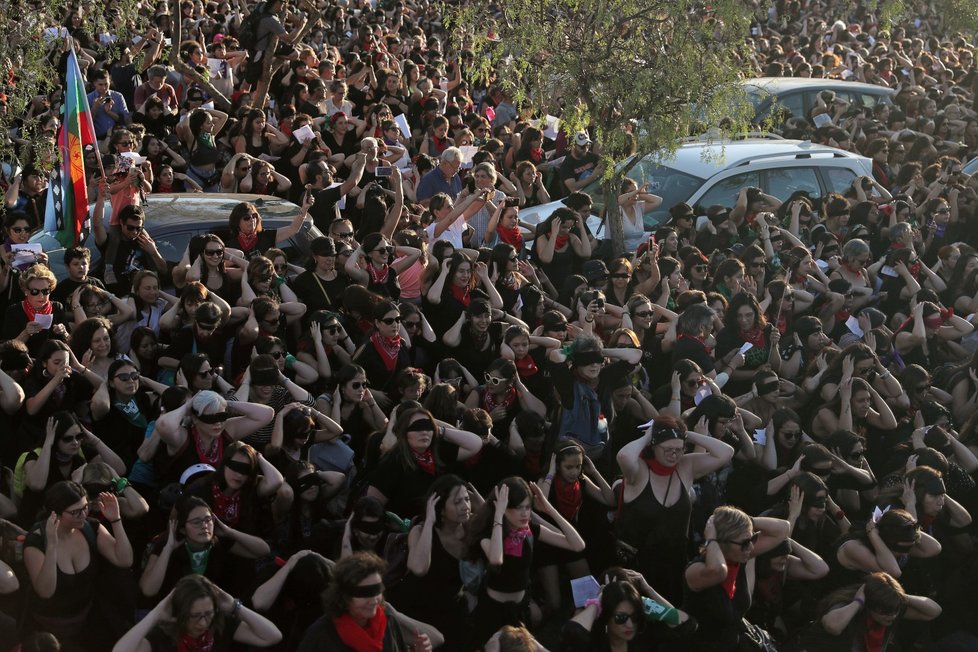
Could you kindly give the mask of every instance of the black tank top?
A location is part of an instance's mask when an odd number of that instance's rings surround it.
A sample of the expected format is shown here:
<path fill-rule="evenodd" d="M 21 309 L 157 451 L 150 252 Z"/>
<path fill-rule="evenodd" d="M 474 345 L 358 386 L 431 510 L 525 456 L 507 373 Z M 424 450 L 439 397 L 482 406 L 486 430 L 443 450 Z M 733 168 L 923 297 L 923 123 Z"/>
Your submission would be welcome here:
<path fill-rule="evenodd" d="M 635 547 L 642 548 L 649 546 L 675 546 L 685 548 L 692 507 L 688 491 L 676 472 L 670 476 L 663 500 L 668 500 L 673 480 L 680 482 L 680 496 L 676 503 L 668 507 L 664 506 L 655 495 L 651 485 L 651 469 L 649 469 L 649 477 L 641 494 L 634 499 L 623 504 L 618 536 Z"/>

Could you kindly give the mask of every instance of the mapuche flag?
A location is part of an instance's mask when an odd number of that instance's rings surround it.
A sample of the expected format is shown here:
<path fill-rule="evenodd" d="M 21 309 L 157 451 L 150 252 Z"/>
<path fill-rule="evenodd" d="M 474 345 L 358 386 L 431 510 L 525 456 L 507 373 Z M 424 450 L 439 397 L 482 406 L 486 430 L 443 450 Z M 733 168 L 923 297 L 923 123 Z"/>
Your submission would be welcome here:
<path fill-rule="evenodd" d="M 84 148 L 89 145 L 97 147 L 94 127 L 83 79 L 73 46 L 68 53 L 64 95 L 64 115 L 58 138 L 61 160 L 51 174 L 45 216 L 44 232 L 52 233 L 65 248 L 76 246 L 80 244 L 82 230 L 88 217 L 89 204 L 84 162 Z"/>

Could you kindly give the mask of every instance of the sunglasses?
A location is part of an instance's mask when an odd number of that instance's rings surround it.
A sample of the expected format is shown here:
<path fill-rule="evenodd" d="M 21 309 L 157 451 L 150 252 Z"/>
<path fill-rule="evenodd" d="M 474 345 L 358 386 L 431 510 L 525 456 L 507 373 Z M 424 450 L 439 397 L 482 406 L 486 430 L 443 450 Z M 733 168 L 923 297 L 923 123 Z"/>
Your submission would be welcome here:
<path fill-rule="evenodd" d="M 341 327 L 337 325 L 333 325 L 329 326 L 323 326 L 321 330 L 333 335 L 339 334 L 341 331 Z"/>
<path fill-rule="evenodd" d="M 396 323 L 398 324 L 401 323 L 401 316 L 394 317 L 389 317 L 380 319 L 381 322 L 387 325 L 392 325 Z"/>
<path fill-rule="evenodd" d="M 201 378 L 205 378 L 212 377 L 217 375 L 217 371 L 214 369 L 210 369 L 206 370 L 197 371 L 197 375 Z"/>
<path fill-rule="evenodd" d="M 643 318 L 647 318 L 652 316 L 654 312 L 650 311 L 642 311 L 640 312 L 636 312 L 632 314 L 636 317 Z"/>
<path fill-rule="evenodd" d="M 638 625 L 640 621 L 639 618 L 639 614 L 634 612 L 630 613 L 618 612 L 614 614 L 613 619 L 614 623 L 618 625 L 623 625 L 630 620 L 635 624 Z"/>
<path fill-rule="evenodd" d="M 206 424 L 216 424 L 225 422 L 233 416 L 227 412 L 221 412 L 217 413 L 200 415 L 196 415 L 200 421 Z"/>
<path fill-rule="evenodd" d="M 272 356 L 275 359 L 280 359 L 286 356 L 285 352 L 277 351 L 275 352 L 270 352 L 268 355 Z"/>
<path fill-rule="evenodd" d="M 509 379 L 496 377 L 489 374 L 485 372 L 484 377 L 487 383 L 496 386 L 509 382 Z"/>
<path fill-rule="evenodd" d="M 351 230 L 351 232 L 337 233 L 334 234 L 335 237 L 346 240 L 347 239 L 351 239 L 354 234 Z"/>
<path fill-rule="evenodd" d="M 801 436 L 801 430 L 797 431 L 782 431 L 780 434 L 786 439 L 793 439 Z"/>
<path fill-rule="evenodd" d="M 391 247 L 381 247 L 374 250 L 373 251 L 378 253 L 382 253 L 384 255 L 389 255 L 393 252 L 393 248 Z"/>
<path fill-rule="evenodd" d="M 274 265 L 274 268 L 276 272 L 285 272 L 287 269 L 287 265 Z"/>
<path fill-rule="evenodd" d="M 741 541 L 731 540 L 721 540 L 721 542 L 739 546 L 742 551 L 746 551 L 756 543 L 761 533 L 760 531 L 755 531 L 750 537 Z"/>
<path fill-rule="evenodd" d="M 140 377 L 140 373 L 136 371 L 133 372 L 117 374 L 115 377 L 117 379 L 127 381 L 137 381 Z"/>
<path fill-rule="evenodd" d="M 68 443 L 83 442 L 85 438 L 85 434 L 77 434 L 79 435 L 68 436 L 64 436 L 59 439 L 63 442 Z"/>
<path fill-rule="evenodd" d="M 421 324 L 421 320 L 411 320 L 409 321 L 403 321 L 405 328 L 418 328 Z"/>
<path fill-rule="evenodd" d="M 142 225 L 135 225 L 124 224 L 124 228 L 128 231 L 136 233 L 140 233 L 143 229 Z"/>
<path fill-rule="evenodd" d="M 30 227 L 10 227 L 10 231 L 20 234 L 21 233 L 27 233 L 31 231 Z"/>
<path fill-rule="evenodd" d="M 37 295 L 49 296 L 53 291 L 49 288 L 43 288 L 39 289 L 35 288 L 29 288 L 28 291 L 31 296 L 39 296 Z"/>
<path fill-rule="evenodd" d="M 350 385 L 351 389 L 356 390 L 365 389 L 369 387 L 369 383 L 365 382 L 357 381 L 355 382 L 351 382 Z"/>
<path fill-rule="evenodd" d="M 223 256 L 225 252 L 225 248 L 219 248 L 221 249 L 205 250 L 205 255 L 210 256 Z"/>

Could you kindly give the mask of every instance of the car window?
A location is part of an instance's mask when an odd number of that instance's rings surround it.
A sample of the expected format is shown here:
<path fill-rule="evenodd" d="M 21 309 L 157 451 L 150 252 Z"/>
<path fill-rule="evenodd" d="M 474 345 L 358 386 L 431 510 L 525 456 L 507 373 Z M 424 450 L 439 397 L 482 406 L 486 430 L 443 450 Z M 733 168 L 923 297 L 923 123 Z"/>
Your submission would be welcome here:
<path fill-rule="evenodd" d="M 713 205 L 717 204 L 727 207 L 735 206 L 737 196 L 741 189 L 749 186 L 760 187 L 760 175 L 758 171 L 733 175 L 719 180 L 702 195 L 696 202 L 699 207 L 704 210 Z"/>
<path fill-rule="evenodd" d="M 777 96 L 777 103 L 782 106 L 788 109 L 794 117 L 806 117 L 803 93 L 798 92 Z"/>
<path fill-rule="evenodd" d="M 836 167 L 827 167 L 821 169 L 829 192 L 833 192 L 843 194 L 849 190 L 857 174 L 846 168 Z"/>
<path fill-rule="evenodd" d="M 797 191 L 805 191 L 814 199 L 821 196 L 821 190 L 817 175 L 813 167 L 796 167 L 794 168 L 770 169 L 765 171 L 765 181 L 760 187 L 764 188 L 767 193 L 777 198 L 783 202 L 793 193 Z"/>

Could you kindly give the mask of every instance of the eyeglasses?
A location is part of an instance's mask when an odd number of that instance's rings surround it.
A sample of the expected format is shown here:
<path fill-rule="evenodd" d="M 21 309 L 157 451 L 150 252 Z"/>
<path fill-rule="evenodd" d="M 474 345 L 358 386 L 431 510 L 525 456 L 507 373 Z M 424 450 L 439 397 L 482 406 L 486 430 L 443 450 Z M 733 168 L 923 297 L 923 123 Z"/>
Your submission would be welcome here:
<path fill-rule="evenodd" d="M 221 249 L 205 250 L 205 255 L 210 256 L 223 256 L 225 252 L 225 248 L 219 248 Z"/>
<path fill-rule="evenodd" d="M 41 289 L 33 288 L 29 288 L 28 291 L 31 296 L 39 296 L 37 295 L 49 296 L 53 291 L 49 288 L 39 288 Z"/>
<path fill-rule="evenodd" d="M 187 618 L 192 622 L 209 621 L 213 619 L 215 615 L 215 610 L 208 610 L 208 611 L 197 613 L 190 613 Z"/>
<path fill-rule="evenodd" d="M 419 328 L 421 324 L 421 320 L 412 320 L 408 321 L 403 321 L 405 328 L 411 328 L 409 329 Z"/>
<path fill-rule="evenodd" d="M 68 443 L 83 442 L 85 438 L 85 434 L 77 434 L 79 435 L 68 436 L 64 436 L 59 439 L 63 442 Z"/>
<path fill-rule="evenodd" d="M 9 227 L 12 232 L 20 234 L 21 233 L 27 233 L 31 231 L 30 227 Z"/>
<path fill-rule="evenodd" d="M 214 520 L 213 516 L 205 516 L 187 520 L 185 524 L 191 525 L 195 527 L 202 527 L 213 524 Z"/>
<path fill-rule="evenodd" d="M 88 514 L 91 507 L 87 504 L 80 508 L 71 510 L 64 510 L 63 514 L 64 513 L 74 518 L 79 518 L 84 516 Z"/>
<path fill-rule="evenodd" d="M 121 373 L 116 375 L 115 378 L 120 380 L 127 381 L 138 381 L 140 377 L 140 373 L 138 371 L 134 371 L 129 373 Z"/>
<path fill-rule="evenodd" d="M 679 456 L 684 454 L 685 450 L 681 447 L 674 447 L 668 448 L 664 447 L 660 447 L 664 455 L 669 456 Z"/>
<path fill-rule="evenodd" d="M 350 389 L 356 390 L 365 389 L 369 387 L 369 383 L 363 381 L 350 382 Z"/>
<path fill-rule="evenodd" d="M 613 619 L 614 623 L 618 625 L 624 625 L 627 621 L 631 620 L 634 624 L 638 625 L 640 621 L 639 620 L 639 614 L 634 612 L 632 613 L 618 612 L 614 614 Z"/>
<path fill-rule="evenodd" d="M 389 317 L 380 319 L 381 322 L 387 325 L 392 325 L 396 323 L 398 324 L 401 323 L 401 316 L 394 317 Z"/>
<path fill-rule="evenodd" d="M 493 376 L 486 372 L 484 375 L 486 382 L 494 386 L 497 386 L 509 382 L 509 379 L 505 378 L 501 378 Z"/>
<path fill-rule="evenodd" d="M 797 431 L 781 431 L 781 435 L 786 439 L 793 439 L 801 436 L 801 430 Z"/>
<path fill-rule="evenodd" d="M 143 225 L 137 225 L 125 224 L 124 227 L 127 231 L 133 232 L 139 234 L 143 229 Z"/>
<path fill-rule="evenodd" d="M 935 211 L 938 214 L 949 214 L 950 211 L 949 208 L 944 207 L 946 208 L 942 208 Z"/>
<path fill-rule="evenodd" d="M 205 378 L 212 377 L 217 375 L 216 369 L 209 369 L 205 370 L 201 370 L 196 373 L 201 378 Z"/>
<path fill-rule="evenodd" d="M 232 416 L 227 412 L 219 412 L 210 414 L 196 415 L 201 422 L 212 425 L 215 424 L 222 423 L 228 420 Z"/>
<path fill-rule="evenodd" d="M 753 533 L 750 537 L 741 541 L 731 540 L 718 540 L 720 542 L 739 546 L 742 551 L 746 551 L 752 547 L 758 540 L 761 533 L 759 530 Z"/>
<path fill-rule="evenodd" d="M 354 236 L 354 232 L 350 231 L 350 232 L 339 233 L 335 233 L 334 236 L 340 239 L 350 239 Z"/>

